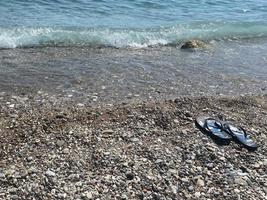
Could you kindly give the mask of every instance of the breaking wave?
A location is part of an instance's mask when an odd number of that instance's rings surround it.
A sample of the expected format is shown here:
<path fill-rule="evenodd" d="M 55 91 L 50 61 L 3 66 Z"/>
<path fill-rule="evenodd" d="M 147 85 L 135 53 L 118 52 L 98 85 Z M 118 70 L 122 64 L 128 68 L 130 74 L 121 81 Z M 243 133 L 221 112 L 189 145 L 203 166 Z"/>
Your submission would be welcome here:
<path fill-rule="evenodd" d="M 0 27 L 0 48 L 17 48 L 34 47 L 57 46 L 90 46 L 95 47 L 99 46 L 121 48 L 141 48 L 165 45 L 178 45 L 182 42 L 189 39 L 215 40 L 240 39 L 258 38 L 267 36 L 267 23 L 261 22 L 219 23 L 204 23 L 197 22 L 189 24 L 179 24 L 167 27 L 159 27 L 140 29 L 107 28 L 103 27 L 93 28 L 71 27 L 8 27 Z"/>

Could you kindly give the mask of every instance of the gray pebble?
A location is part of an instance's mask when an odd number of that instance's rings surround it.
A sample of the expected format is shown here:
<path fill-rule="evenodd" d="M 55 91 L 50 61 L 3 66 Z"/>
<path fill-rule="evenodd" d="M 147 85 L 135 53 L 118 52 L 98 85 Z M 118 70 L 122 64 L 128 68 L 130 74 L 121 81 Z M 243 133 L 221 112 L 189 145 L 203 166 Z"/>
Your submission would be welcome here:
<path fill-rule="evenodd" d="M 51 177 L 55 177 L 56 175 L 56 173 L 50 170 L 48 170 L 44 173 L 48 176 Z"/>
<path fill-rule="evenodd" d="M 198 179 L 197 181 L 197 185 L 200 187 L 204 187 L 205 185 L 204 181 L 202 179 Z"/>
<path fill-rule="evenodd" d="M 247 185 L 247 181 L 242 178 L 237 178 L 234 180 L 234 184 L 235 183 L 239 185 L 243 185 L 243 186 Z"/>

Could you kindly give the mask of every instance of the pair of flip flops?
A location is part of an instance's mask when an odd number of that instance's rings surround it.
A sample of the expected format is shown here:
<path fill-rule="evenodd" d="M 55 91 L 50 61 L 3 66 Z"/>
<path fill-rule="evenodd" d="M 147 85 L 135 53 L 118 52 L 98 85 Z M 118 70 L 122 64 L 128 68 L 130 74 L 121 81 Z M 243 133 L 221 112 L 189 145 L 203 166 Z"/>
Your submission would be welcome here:
<path fill-rule="evenodd" d="M 252 140 L 251 140 L 249 135 L 246 130 L 240 127 L 238 128 L 228 122 L 223 121 L 209 117 L 203 116 L 199 116 L 195 121 L 196 125 L 202 132 L 206 133 L 212 137 L 212 138 L 225 144 L 228 144 L 233 140 L 241 144 L 246 148 L 249 150 L 256 150 L 257 148 L 257 144 Z"/>

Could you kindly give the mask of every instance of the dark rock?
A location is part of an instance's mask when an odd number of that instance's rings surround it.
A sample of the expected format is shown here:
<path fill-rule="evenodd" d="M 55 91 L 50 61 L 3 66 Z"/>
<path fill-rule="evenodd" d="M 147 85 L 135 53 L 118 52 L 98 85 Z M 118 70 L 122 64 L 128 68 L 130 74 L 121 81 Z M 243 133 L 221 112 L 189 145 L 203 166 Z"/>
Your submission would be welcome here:
<path fill-rule="evenodd" d="M 125 174 L 128 180 L 133 180 L 134 178 L 134 174 L 133 173 L 128 171 L 129 172 L 125 172 L 127 173 Z"/>
<path fill-rule="evenodd" d="M 188 41 L 181 46 L 181 49 L 185 49 L 200 48 L 205 48 L 207 47 L 206 43 L 202 42 L 204 41 L 196 40 L 190 40 Z"/>

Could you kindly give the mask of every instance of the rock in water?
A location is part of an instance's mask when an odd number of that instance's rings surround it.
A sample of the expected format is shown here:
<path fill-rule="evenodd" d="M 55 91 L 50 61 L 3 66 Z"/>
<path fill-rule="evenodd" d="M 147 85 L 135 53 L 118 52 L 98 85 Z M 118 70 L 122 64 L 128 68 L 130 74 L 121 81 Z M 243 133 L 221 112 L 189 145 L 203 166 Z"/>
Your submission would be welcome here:
<path fill-rule="evenodd" d="M 207 44 L 202 41 L 198 40 L 190 40 L 188 41 L 180 47 L 182 48 L 180 49 L 185 49 L 200 48 L 207 48 Z"/>

